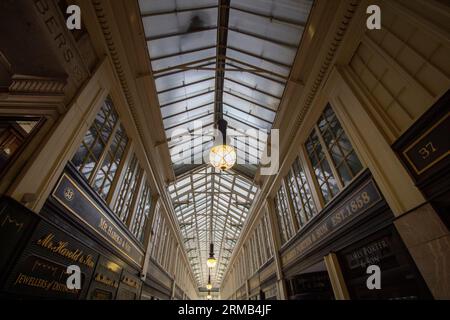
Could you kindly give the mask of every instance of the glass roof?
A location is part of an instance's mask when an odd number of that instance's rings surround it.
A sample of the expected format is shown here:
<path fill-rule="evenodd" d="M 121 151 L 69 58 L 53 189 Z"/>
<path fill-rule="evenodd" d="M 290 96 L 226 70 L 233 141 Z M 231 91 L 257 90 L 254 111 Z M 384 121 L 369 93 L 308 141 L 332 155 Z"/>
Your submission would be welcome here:
<path fill-rule="evenodd" d="M 224 118 L 228 123 L 227 135 L 230 143 L 236 148 L 238 160 L 232 171 L 252 179 L 258 167 L 262 153 L 266 147 L 266 139 L 272 128 L 312 5 L 313 0 L 139 0 L 142 22 L 169 150 L 175 175 L 179 178 L 187 174 L 191 178 L 195 171 L 210 172 L 205 167 L 210 149 L 214 144 L 214 128 L 218 120 Z M 215 176 L 198 182 L 198 188 L 207 190 L 225 188 L 226 179 L 219 179 L 214 185 Z M 205 198 L 191 198 L 196 204 L 192 204 L 191 211 L 206 210 Z M 205 280 L 207 273 L 204 267 L 193 263 L 193 268 L 197 270 L 200 282 Z M 189 255 L 206 258 L 201 250 L 208 250 L 207 245 L 195 247 Z M 192 228 L 209 228 L 198 220 Z M 193 193 L 193 185 L 186 185 L 187 191 Z M 185 201 L 175 196 L 174 203 Z M 221 203 L 218 198 L 217 205 L 212 208 L 219 208 Z M 225 214 L 231 216 L 233 212 L 224 210 Z M 185 221 L 179 216 L 180 225 Z M 191 233 L 186 233 L 186 237 L 192 237 Z M 225 244 L 220 241 L 218 248 Z"/>
<path fill-rule="evenodd" d="M 204 287 L 208 280 L 208 269 L 206 263 L 209 253 L 209 244 L 214 242 L 214 252 L 218 262 L 217 267 L 211 270 L 211 280 L 214 287 L 219 287 L 224 272 L 238 238 L 249 209 L 257 191 L 257 187 L 250 181 L 242 176 L 232 171 L 216 173 L 214 168 L 204 165 L 185 175 L 168 187 L 184 242 L 185 248 L 191 263 L 199 287 Z"/>

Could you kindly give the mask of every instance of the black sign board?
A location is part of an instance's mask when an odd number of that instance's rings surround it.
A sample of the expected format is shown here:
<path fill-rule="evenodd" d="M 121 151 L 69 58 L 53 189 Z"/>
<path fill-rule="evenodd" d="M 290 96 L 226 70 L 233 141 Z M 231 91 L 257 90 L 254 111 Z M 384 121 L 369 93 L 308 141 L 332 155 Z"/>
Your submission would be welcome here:
<path fill-rule="evenodd" d="M 383 200 L 372 178 L 366 182 L 354 192 L 346 198 L 342 200 L 341 204 L 327 214 L 323 220 L 319 222 L 310 230 L 297 241 L 294 248 L 296 257 L 297 256 L 303 255 L 317 244 L 332 234 L 351 221 L 365 212 L 378 203 Z"/>
<path fill-rule="evenodd" d="M 9 198 L 3 197 L 0 200 L 0 271 L 3 274 L 5 266 L 11 261 L 12 257 L 22 245 L 30 234 L 32 229 L 38 221 L 38 216 L 34 213 L 20 204 Z"/>
<path fill-rule="evenodd" d="M 123 270 L 121 266 L 114 262 L 102 256 L 101 256 L 95 270 L 93 279 L 86 299 L 95 300 L 111 300 L 116 298 L 117 291 L 119 287 L 120 283 L 120 277 Z"/>
<path fill-rule="evenodd" d="M 314 272 L 301 274 L 294 277 L 288 280 L 288 289 L 289 299 L 296 300 L 331 300 L 333 297 L 333 293 L 330 280 L 327 271 L 320 271 L 318 272 Z"/>
<path fill-rule="evenodd" d="M 392 253 L 392 249 L 390 238 L 386 236 L 376 240 L 366 245 L 356 249 L 346 255 L 345 258 L 349 269 L 354 270 L 360 268 L 366 270 L 367 266 L 371 265 L 375 265 L 388 258 Z"/>
<path fill-rule="evenodd" d="M 407 161 L 407 164 L 415 175 L 421 175 L 440 161 L 449 156 L 450 152 L 450 113 L 447 113 L 444 117 L 440 119 L 434 124 L 420 137 L 404 149 L 403 155 Z"/>
<path fill-rule="evenodd" d="M 36 228 L 27 245 L 23 251 L 14 268 L 8 277 L 5 288 L 8 292 L 22 296 L 33 297 L 67 299 L 76 299 L 84 297 L 98 257 L 97 253 L 70 236 L 51 225 L 45 221 L 41 221 Z M 67 279 L 70 274 L 66 272 L 68 267 L 73 265 L 79 267 L 81 272 L 81 287 L 79 290 L 75 289 L 69 289 L 67 285 Z"/>
<path fill-rule="evenodd" d="M 392 146 L 405 166 L 420 188 L 434 179 L 439 178 L 446 174 L 450 160 L 449 156 L 450 152 L 450 89 L 410 127 Z"/>
<path fill-rule="evenodd" d="M 421 299 L 430 297 L 429 292 L 400 238 L 393 227 L 388 227 L 336 253 L 340 263 L 347 287 L 352 299 Z M 367 274 L 367 268 L 374 265 L 379 267 L 381 288 L 370 290 L 367 285 L 368 277 L 373 273 Z"/>
<path fill-rule="evenodd" d="M 65 208 L 70 212 L 81 222 L 92 230 L 96 234 L 113 246 L 115 249 L 138 267 L 142 266 L 144 254 L 142 249 L 123 231 L 121 227 L 102 210 L 67 174 L 64 173 L 53 193 L 53 197 Z"/>

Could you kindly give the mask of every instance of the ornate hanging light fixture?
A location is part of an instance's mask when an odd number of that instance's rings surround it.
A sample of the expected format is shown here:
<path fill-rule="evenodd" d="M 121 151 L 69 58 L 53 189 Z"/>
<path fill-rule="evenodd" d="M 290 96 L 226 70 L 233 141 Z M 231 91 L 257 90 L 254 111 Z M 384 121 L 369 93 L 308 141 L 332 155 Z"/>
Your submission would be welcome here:
<path fill-rule="evenodd" d="M 210 249 L 209 258 L 207 260 L 207 266 L 210 268 L 214 268 L 216 266 L 217 262 L 217 260 L 214 256 L 214 247 L 213 243 L 210 243 Z"/>
<path fill-rule="evenodd" d="M 206 286 L 207 289 L 210 290 L 212 289 L 211 276 L 209 271 L 208 280 L 208 282 Z"/>
<path fill-rule="evenodd" d="M 223 140 L 223 144 L 213 146 L 210 151 L 209 157 L 211 165 L 215 168 L 224 171 L 229 169 L 233 167 L 236 162 L 236 157 L 237 159 L 235 148 L 231 146 L 226 144 L 226 137 L 227 121 L 223 119 L 218 119 L 218 128 L 222 135 Z"/>

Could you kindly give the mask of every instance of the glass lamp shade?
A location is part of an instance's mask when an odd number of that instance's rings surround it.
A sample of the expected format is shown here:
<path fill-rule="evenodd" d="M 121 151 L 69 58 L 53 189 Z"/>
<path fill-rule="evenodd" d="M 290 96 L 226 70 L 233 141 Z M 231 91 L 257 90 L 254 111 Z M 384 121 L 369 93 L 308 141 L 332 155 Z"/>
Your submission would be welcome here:
<path fill-rule="evenodd" d="M 207 296 L 207 300 L 211 300 L 212 298 L 212 297 L 209 293 Z"/>
<path fill-rule="evenodd" d="M 212 166 L 218 169 L 223 170 L 227 170 L 233 167 L 236 162 L 236 152 L 233 146 L 226 145 L 218 145 L 211 148 L 209 156 L 210 162 Z"/>
<path fill-rule="evenodd" d="M 217 259 L 214 257 L 209 257 L 207 260 L 207 265 L 209 268 L 213 268 L 215 267 L 217 263 Z"/>
<path fill-rule="evenodd" d="M 209 282 L 206 286 L 207 289 L 210 290 L 212 289 L 212 284 L 210 283 Z"/>

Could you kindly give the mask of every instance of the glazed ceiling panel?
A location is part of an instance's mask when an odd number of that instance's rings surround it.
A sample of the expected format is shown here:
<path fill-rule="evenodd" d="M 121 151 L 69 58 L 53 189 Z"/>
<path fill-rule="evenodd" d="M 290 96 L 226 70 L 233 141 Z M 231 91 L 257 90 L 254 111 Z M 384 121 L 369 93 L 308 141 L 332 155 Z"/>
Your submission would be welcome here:
<path fill-rule="evenodd" d="M 214 243 L 215 256 L 218 260 L 217 267 L 211 270 L 211 279 L 214 287 L 219 287 L 226 267 L 226 262 L 231 256 L 234 246 L 240 234 L 240 230 L 247 216 L 249 207 L 255 196 L 257 188 L 251 181 L 231 171 L 226 173 L 216 173 L 214 168 L 205 165 L 184 175 L 175 183 L 170 185 L 168 189 L 172 199 L 175 211 L 185 245 L 186 251 L 191 262 L 197 282 L 199 287 L 204 287 L 208 280 L 208 269 L 206 265 L 206 261 L 209 255 L 209 243 Z"/>
<path fill-rule="evenodd" d="M 258 131 L 262 137 L 270 133 L 290 74 L 312 5 L 312 0 L 139 0 L 142 21 L 154 79 L 173 168 L 178 181 L 169 188 L 185 242 L 186 248 L 199 281 L 199 285 L 204 286 L 207 278 L 206 261 L 211 230 L 216 248 L 220 248 L 219 267 L 214 274 L 217 284 L 230 256 L 236 239 L 239 235 L 239 228 L 228 224 L 232 222 L 240 225 L 246 217 L 246 209 L 230 203 L 252 200 L 255 192 L 244 189 L 242 195 L 236 181 L 252 180 L 266 146 L 266 141 L 258 141 Z M 236 148 L 238 162 L 234 167 L 231 175 L 214 173 L 205 161 L 214 142 L 214 126 L 220 118 L 227 120 L 229 143 Z"/>

